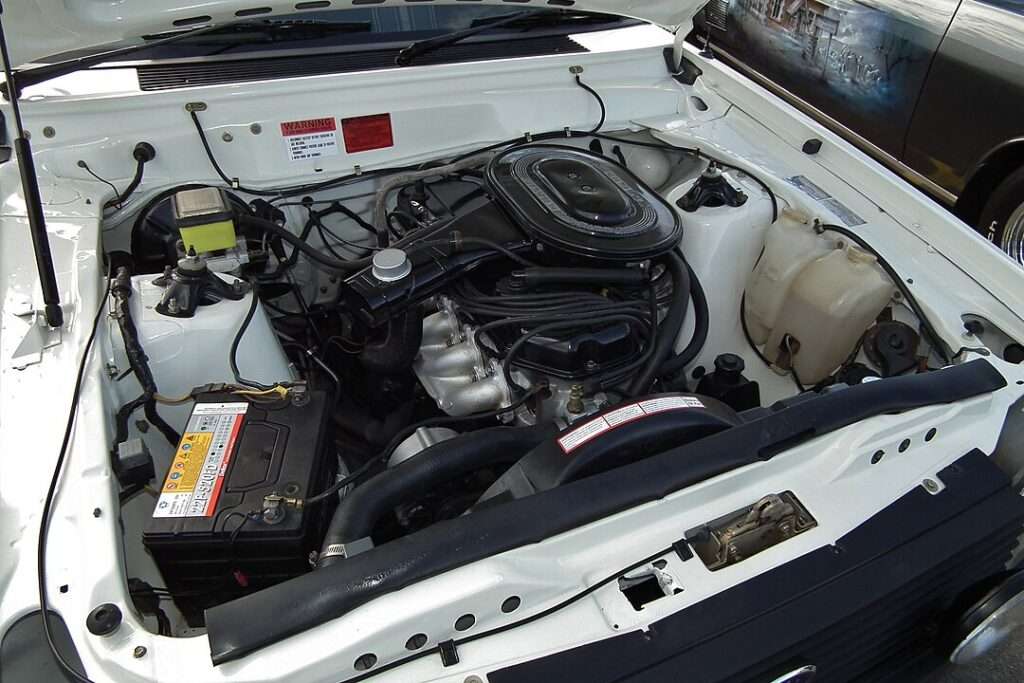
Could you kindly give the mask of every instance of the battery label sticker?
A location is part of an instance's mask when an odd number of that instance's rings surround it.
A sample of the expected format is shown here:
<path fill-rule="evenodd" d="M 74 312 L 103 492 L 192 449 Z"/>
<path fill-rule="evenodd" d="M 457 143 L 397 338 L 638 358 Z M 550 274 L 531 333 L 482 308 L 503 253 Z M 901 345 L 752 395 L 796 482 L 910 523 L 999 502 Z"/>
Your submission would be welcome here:
<path fill-rule="evenodd" d="M 559 445 L 565 454 L 569 454 L 576 449 L 600 435 L 646 416 L 666 411 L 693 408 L 705 408 L 704 404 L 697 398 L 688 396 L 672 396 L 643 401 L 619 407 L 568 432 L 558 439 Z"/>
<path fill-rule="evenodd" d="M 313 159 L 337 155 L 339 151 L 337 135 L 337 121 L 332 117 L 285 122 L 280 123 L 282 135 L 285 141 L 288 156 L 291 161 L 297 161 Z"/>
<path fill-rule="evenodd" d="M 248 404 L 242 402 L 197 404 L 193 411 L 166 478 L 152 516 L 156 518 L 195 517 L 211 517 L 214 513 L 226 473 Z"/>

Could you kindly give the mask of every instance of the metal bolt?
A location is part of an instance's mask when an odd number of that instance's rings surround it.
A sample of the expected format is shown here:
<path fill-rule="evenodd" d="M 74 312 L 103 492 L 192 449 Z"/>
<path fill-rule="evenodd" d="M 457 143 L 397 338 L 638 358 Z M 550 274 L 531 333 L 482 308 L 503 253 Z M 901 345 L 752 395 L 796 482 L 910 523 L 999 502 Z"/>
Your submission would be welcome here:
<path fill-rule="evenodd" d="M 464 683 L 483 683 L 483 679 L 476 675 L 469 675 L 464 679 Z"/>
<path fill-rule="evenodd" d="M 584 409 L 583 398 L 583 386 L 579 384 L 575 384 L 571 386 L 569 399 L 566 404 L 566 409 L 569 413 L 574 414 L 582 413 Z"/>
<path fill-rule="evenodd" d="M 229 132 L 225 131 L 221 136 L 223 141 L 227 143 L 228 143 L 232 142 L 233 138 L 232 134 Z"/>
<path fill-rule="evenodd" d="M 107 363 L 105 367 L 106 373 L 110 378 L 116 377 L 119 373 L 117 366 L 113 363 Z"/>
<path fill-rule="evenodd" d="M 144 657 L 147 653 L 147 648 L 141 645 L 135 647 L 133 651 L 133 657 L 137 659 Z"/>
<path fill-rule="evenodd" d="M 43 128 L 43 133 L 44 137 L 49 138 L 53 138 L 56 134 L 55 129 L 51 126 L 47 126 Z"/>
<path fill-rule="evenodd" d="M 584 67 L 580 65 L 573 65 L 569 67 L 570 73 L 576 75 L 580 74 L 584 72 Z"/>
<path fill-rule="evenodd" d="M 262 127 L 260 123 L 255 122 L 250 125 L 250 132 L 255 135 L 259 135 L 262 131 Z"/>
<path fill-rule="evenodd" d="M 926 479 L 922 482 L 924 487 L 928 492 L 933 494 L 938 492 L 940 488 L 938 483 L 931 479 Z"/>
<path fill-rule="evenodd" d="M 102 515 L 102 511 L 99 507 L 95 508 L 94 509 L 92 513 L 94 517 L 94 518 L 98 518 Z"/>

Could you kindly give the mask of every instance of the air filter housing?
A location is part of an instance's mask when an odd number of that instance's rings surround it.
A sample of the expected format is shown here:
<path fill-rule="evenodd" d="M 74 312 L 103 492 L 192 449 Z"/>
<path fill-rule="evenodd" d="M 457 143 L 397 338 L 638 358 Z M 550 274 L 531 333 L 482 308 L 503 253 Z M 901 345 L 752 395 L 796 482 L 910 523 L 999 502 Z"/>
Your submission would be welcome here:
<path fill-rule="evenodd" d="M 613 261 L 628 261 L 648 259 L 664 254 L 677 245 L 682 236 L 682 227 L 675 212 L 663 199 L 620 164 L 600 155 L 572 147 L 541 144 L 516 147 L 495 156 L 488 166 L 486 176 L 488 184 L 498 202 L 524 230 L 537 239 L 563 251 L 580 256 Z"/>

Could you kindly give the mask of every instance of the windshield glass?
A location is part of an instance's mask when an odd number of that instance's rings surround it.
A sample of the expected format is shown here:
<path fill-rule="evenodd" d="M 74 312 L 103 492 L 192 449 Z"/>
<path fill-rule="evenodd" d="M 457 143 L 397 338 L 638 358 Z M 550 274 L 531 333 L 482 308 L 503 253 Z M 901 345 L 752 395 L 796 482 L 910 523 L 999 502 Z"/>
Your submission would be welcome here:
<path fill-rule="evenodd" d="M 515 15 L 525 15 L 525 20 L 499 26 L 475 36 L 473 40 L 506 39 L 540 32 L 558 34 L 599 30 L 637 22 L 614 16 L 545 8 L 525 9 L 512 6 L 418 5 L 416 6 L 312 11 L 283 15 L 253 16 L 192 37 L 182 36 L 174 43 L 146 47 L 119 61 L 163 60 L 196 57 L 253 56 L 272 51 L 291 51 L 354 50 L 404 47 L 411 42 L 479 26 Z M 140 43 L 133 41 L 55 55 L 41 62 L 58 62 L 105 50 Z M 197 25 L 182 26 L 180 32 L 166 32 L 141 37 L 145 43 L 153 43 L 199 27 Z"/>

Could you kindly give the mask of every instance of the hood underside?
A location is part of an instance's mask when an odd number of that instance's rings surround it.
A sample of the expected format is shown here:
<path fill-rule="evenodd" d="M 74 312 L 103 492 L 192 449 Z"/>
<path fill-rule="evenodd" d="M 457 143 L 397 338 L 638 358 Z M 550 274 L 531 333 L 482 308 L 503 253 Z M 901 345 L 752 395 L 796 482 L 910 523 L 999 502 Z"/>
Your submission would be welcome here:
<path fill-rule="evenodd" d="M 209 24 L 318 10 L 407 5 L 406 0 L 378 0 L 372 3 L 358 0 L 335 0 L 329 3 L 264 0 L 205 0 L 186 2 L 179 0 L 23 0 L 5 5 L 3 17 L 10 41 L 10 52 L 13 65 L 26 64 L 55 54 L 97 46 L 140 36 Z M 507 5 L 512 10 L 528 7 L 563 8 L 612 14 L 643 20 L 672 29 L 690 20 L 705 0 L 517 0 L 511 5 L 508 0 L 480 0 L 473 5 Z M 434 0 L 433 5 L 458 4 L 455 0 Z"/>

